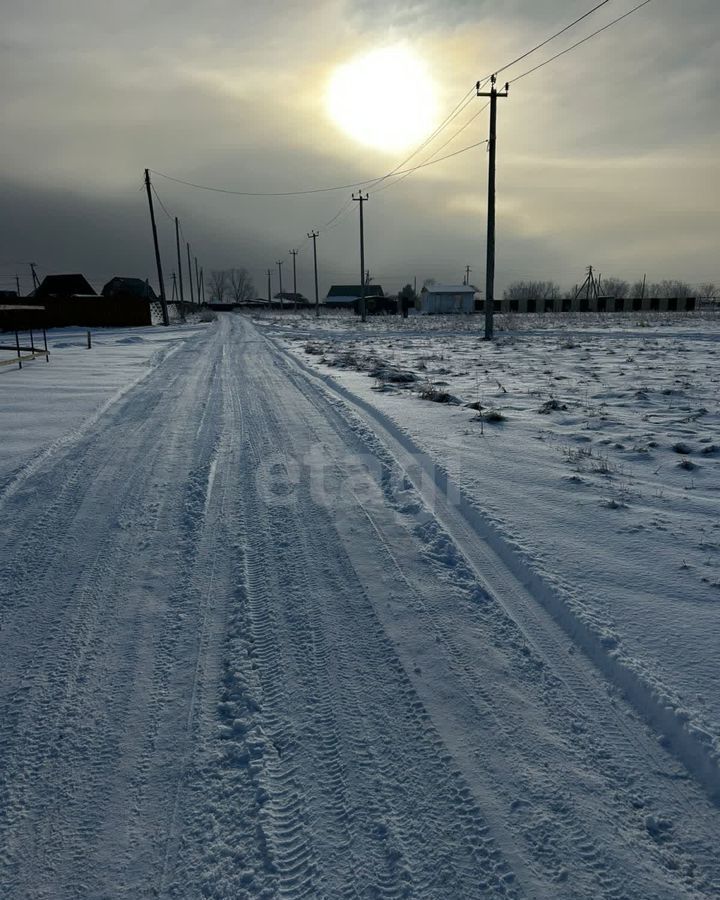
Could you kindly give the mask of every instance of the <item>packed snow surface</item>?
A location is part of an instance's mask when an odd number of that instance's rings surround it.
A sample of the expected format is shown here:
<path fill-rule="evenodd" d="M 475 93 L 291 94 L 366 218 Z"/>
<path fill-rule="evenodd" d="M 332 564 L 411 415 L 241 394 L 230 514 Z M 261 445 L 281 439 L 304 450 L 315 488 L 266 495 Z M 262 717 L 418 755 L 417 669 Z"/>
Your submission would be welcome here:
<path fill-rule="evenodd" d="M 52 358 L 0 373 L 0 896 L 11 898 L 484 898 L 710 898 L 720 893 L 717 755 L 720 700 L 715 660 L 718 644 L 718 335 L 713 320 L 608 329 L 555 326 L 504 333 L 492 346 L 479 340 L 480 320 L 381 321 L 360 327 L 354 319 L 223 316 L 213 325 L 98 333 L 89 352 L 79 332 L 52 337 Z"/>

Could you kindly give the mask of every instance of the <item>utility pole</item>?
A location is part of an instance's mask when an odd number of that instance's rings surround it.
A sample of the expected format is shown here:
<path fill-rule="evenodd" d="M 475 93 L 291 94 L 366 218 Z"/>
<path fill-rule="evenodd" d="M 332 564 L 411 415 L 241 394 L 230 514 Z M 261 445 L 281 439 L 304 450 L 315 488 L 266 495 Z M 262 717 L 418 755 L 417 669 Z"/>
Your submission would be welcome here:
<path fill-rule="evenodd" d="M 646 282 L 646 272 L 643 277 L 641 295 L 641 300 L 644 299 L 645 294 Z"/>
<path fill-rule="evenodd" d="M 280 306 L 281 310 L 284 309 L 283 296 L 282 273 L 282 266 L 284 261 L 278 259 L 277 263 L 279 275 L 279 288 Z"/>
<path fill-rule="evenodd" d="M 177 217 L 175 217 L 176 242 L 178 271 L 179 289 L 179 296 L 181 303 L 184 303 L 184 295 L 182 271 L 182 266 L 180 249 L 179 226 L 179 221 Z"/>
<path fill-rule="evenodd" d="M 198 263 L 197 256 L 194 256 L 195 281 L 196 283 L 197 301 L 199 306 L 201 304 L 201 300 L 200 279 Z"/>
<path fill-rule="evenodd" d="M 33 288 L 33 291 L 39 287 L 39 280 L 36 273 L 35 269 L 37 264 L 30 262 L 29 265 L 31 272 Z"/>
<path fill-rule="evenodd" d="M 470 265 L 466 265 L 465 268 L 465 277 L 463 283 L 465 286 L 469 285 L 469 276 L 471 269 Z"/>
<path fill-rule="evenodd" d="M 269 267 L 267 270 L 267 295 L 269 307 L 271 304 L 271 299 L 272 301 L 271 292 L 271 270 Z"/>
<path fill-rule="evenodd" d="M 315 311 L 316 317 L 319 317 L 319 303 L 318 280 L 317 260 L 316 239 L 319 234 L 320 233 L 314 230 L 307 234 L 308 238 L 311 238 L 313 242 L 314 275 L 315 297 Z"/>
<path fill-rule="evenodd" d="M 188 280 L 190 291 L 190 301 L 192 305 L 195 302 L 194 297 L 193 285 L 192 270 L 190 248 L 189 242 L 186 242 L 187 257 L 188 273 Z M 199 302 L 199 296 L 198 298 L 198 304 Z"/>
<path fill-rule="evenodd" d="M 206 301 L 205 295 L 204 272 L 204 268 L 200 266 L 200 287 L 203 306 Z"/>
<path fill-rule="evenodd" d="M 16 274 L 15 278 L 16 282 L 17 292 L 17 296 L 19 297 L 21 296 L 21 292 L 19 275 Z"/>
<path fill-rule="evenodd" d="M 162 268 L 153 203 L 150 176 L 147 167 L 145 170 L 145 183 L 149 205 L 156 260 L 160 294 L 160 299 L 163 318 L 163 326 L 169 326 L 169 320 Z"/>
<path fill-rule="evenodd" d="M 172 284 L 172 288 L 171 301 L 176 301 L 177 299 L 178 288 L 177 283 L 177 277 L 175 272 L 171 273 Z"/>
<path fill-rule="evenodd" d="M 352 199 L 359 202 L 360 218 L 360 262 L 361 284 L 361 294 L 360 303 L 361 321 L 366 323 L 366 302 L 365 271 L 364 246 L 364 228 L 363 209 L 364 203 L 368 201 L 369 197 L 367 193 L 363 196 L 361 190 L 357 195 L 353 194 Z"/>
<path fill-rule="evenodd" d="M 495 263 L 495 181 L 496 159 L 497 105 L 497 98 L 507 98 L 509 90 L 509 83 L 505 84 L 504 91 L 498 92 L 495 86 L 497 76 L 493 74 L 491 78 L 491 89 L 489 93 L 480 91 L 480 81 L 476 84 L 477 97 L 490 97 L 490 126 L 488 143 L 489 159 L 487 226 L 486 290 L 485 303 L 485 340 L 492 340 L 494 336 L 494 285 Z"/>
<path fill-rule="evenodd" d="M 579 298 L 581 294 L 585 291 L 585 299 L 589 302 L 592 296 L 597 300 L 599 293 L 598 283 L 595 278 L 592 265 L 587 267 L 587 276 L 580 288 L 576 290 L 575 299 Z"/>
<path fill-rule="evenodd" d="M 293 309 L 295 310 L 297 307 L 297 293 L 296 270 L 296 258 L 299 251 L 296 249 L 289 251 L 293 258 Z"/>

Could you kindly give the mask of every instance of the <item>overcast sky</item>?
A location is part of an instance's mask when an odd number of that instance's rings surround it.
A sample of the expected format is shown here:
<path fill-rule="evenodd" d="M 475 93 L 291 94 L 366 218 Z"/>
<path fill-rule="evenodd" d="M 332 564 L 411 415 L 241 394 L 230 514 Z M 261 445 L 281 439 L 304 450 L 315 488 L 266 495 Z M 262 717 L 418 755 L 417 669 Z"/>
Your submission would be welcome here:
<path fill-rule="evenodd" d="M 323 2 L 190 0 L 3 0 L 0 15 L 0 96 L 2 100 L 0 287 L 9 287 L 16 270 L 29 288 L 27 261 L 37 261 L 40 273 L 83 271 L 96 286 L 117 274 L 156 278 L 142 174 L 145 167 L 196 183 L 245 191 L 289 191 L 347 184 L 385 174 L 413 151 L 388 150 L 380 129 L 369 146 L 343 133 L 325 109 L 329 81 L 339 66 L 379 48 L 400 46 L 419 57 L 436 89 L 438 123 L 474 84 L 596 4 L 596 0 L 414 0 L 327 0 Z M 720 4 L 718 0 L 654 0 L 636 14 L 511 87 L 509 98 L 499 102 L 497 201 L 497 288 L 519 278 L 553 279 L 565 287 L 582 280 L 588 263 L 606 275 L 720 282 L 718 254 L 720 194 Z M 291 248 L 298 248 L 298 288 L 312 295 L 312 254 L 305 233 L 319 227 L 320 288 L 360 280 L 357 203 L 326 230 L 322 228 L 348 201 L 352 190 L 284 198 L 249 198 L 199 191 L 153 176 L 158 192 L 171 216 L 177 215 L 205 270 L 246 265 L 264 294 L 266 269 L 283 259 L 285 288 L 291 288 Z M 389 189 L 371 193 L 366 213 L 366 260 L 375 280 L 391 291 L 414 278 L 459 282 L 468 263 L 474 283 L 484 286 L 487 153 L 480 147 L 414 173 Z M 571 31 L 500 76 L 511 79 L 631 8 L 639 0 L 613 0 Z M 412 163 L 422 162 L 461 127 L 485 102 L 476 98 Z M 462 130 L 440 156 L 487 138 L 487 111 Z M 158 209 L 166 273 L 175 269 L 173 225 Z"/>

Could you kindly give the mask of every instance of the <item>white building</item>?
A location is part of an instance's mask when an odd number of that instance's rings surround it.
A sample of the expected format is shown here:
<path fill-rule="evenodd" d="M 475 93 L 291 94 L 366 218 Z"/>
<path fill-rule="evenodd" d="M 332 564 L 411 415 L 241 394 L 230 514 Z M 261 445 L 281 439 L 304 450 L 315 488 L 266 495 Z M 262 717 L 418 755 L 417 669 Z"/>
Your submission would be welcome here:
<path fill-rule="evenodd" d="M 416 305 L 419 313 L 424 315 L 445 314 L 469 314 L 475 312 L 475 296 L 477 289 L 471 285 L 435 284 L 423 288 Z"/>

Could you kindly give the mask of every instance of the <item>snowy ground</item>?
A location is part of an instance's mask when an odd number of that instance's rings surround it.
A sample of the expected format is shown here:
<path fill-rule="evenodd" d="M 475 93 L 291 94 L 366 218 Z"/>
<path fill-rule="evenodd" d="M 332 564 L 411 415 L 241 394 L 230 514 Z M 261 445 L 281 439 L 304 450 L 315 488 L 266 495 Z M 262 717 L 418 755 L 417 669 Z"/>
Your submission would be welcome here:
<path fill-rule="evenodd" d="M 55 441 L 65 439 L 81 426 L 89 429 L 103 411 L 142 378 L 168 354 L 174 352 L 182 341 L 190 337 L 192 328 L 171 328 L 96 329 L 91 332 L 92 349 L 87 350 L 87 330 L 78 328 L 54 329 L 47 333 L 50 363 L 43 357 L 23 364 L 22 371 L 14 365 L 0 366 L 0 488 L 18 466 L 27 466 L 40 452 L 49 450 Z M 14 359 L 13 352 L 0 351 L 0 361 Z M 35 331 L 35 342 L 42 342 L 41 333 Z M 29 343 L 27 332 L 20 339 Z"/>
<path fill-rule="evenodd" d="M 565 620 L 571 629 L 578 619 L 590 626 L 613 657 L 618 658 L 672 708 L 716 761 L 720 744 L 720 674 L 715 659 L 720 640 L 720 425 L 720 316 L 646 316 L 640 321 L 635 317 L 514 317 L 491 346 L 482 341 L 481 318 L 375 319 L 363 335 L 354 319 L 274 321 L 269 328 L 303 359 L 382 413 L 441 467 L 482 511 L 488 523 L 515 546 L 524 562 L 560 590 L 573 616 Z M 461 403 L 441 404 L 420 398 L 429 389 L 449 394 Z M 398 384 L 396 370 L 417 380 Z M 466 408 L 468 402 L 481 405 L 481 411 Z M 493 423 L 494 410 L 505 418 Z"/>
<path fill-rule="evenodd" d="M 373 322 L 363 331 L 351 320 L 263 319 L 260 330 L 243 316 L 227 315 L 208 327 L 142 332 L 145 341 L 169 340 L 169 350 L 123 346 L 139 356 L 127 374 L 89 398 L 79 347 L 74 369 L 38 362 L 0 383 L 0 434 L 48 405 L 49 369 L 62 396 L 82 395 L 82 409 L 66 401 L 66 426 L 49 417 L 28 444 L 3 451 L 0 509 L 0 894 L 8 898 L 144 897 L 707 898 L 720 894 L 717 782 L 718 687 L 713 665 L 718 635 L 716 504 L 718 439 L 716 325 L 709 324 L 509 335 L 489 347 L 467 323 Z M 479 400 L 485 413 L 418 399 L 416 382 L 391 381 L 407 371 L 467 401 Z M 110 336 L 97 361 L 123 348 Z M 357 370 L 373 354 L 379 378 Z M 491 403 L 507 418 L 493 424 L 485 414 Z"/>

